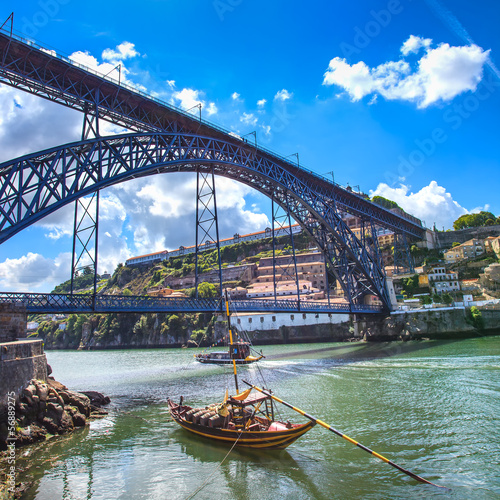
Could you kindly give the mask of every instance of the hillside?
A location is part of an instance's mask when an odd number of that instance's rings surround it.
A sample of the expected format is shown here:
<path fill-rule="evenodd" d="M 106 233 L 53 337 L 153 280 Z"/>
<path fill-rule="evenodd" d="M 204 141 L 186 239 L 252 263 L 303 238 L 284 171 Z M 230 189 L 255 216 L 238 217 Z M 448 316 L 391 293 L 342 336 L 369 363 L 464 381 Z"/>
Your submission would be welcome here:
<path fill-rule="evenodd" d="M 185 345 L 189 340 L 209 345 L 212 341 L 213 314 L 173 314 L 157 313 L 147 314 L 122 313 L 118 314 L 93 314 L 61 316 L 50 318 L 39 316 L 31 316 L 29 320 L 39 322 L 38 330 L 30 336 L 44 339 L 46 349 L 60 349 L 176 346 Z M 176 257 L 151 265 L 129 267 L 119 264 L 109 280 L 98 280 L 98 293 L 121 295 L 143 295 L 158 287 L 170 288 L 188 296 L 194 296 L 194 286 L 183 286 L 182 283 L 194 283 L 194 254 L 189 254 L 183 257 Z M 272 256 L 272 238 L 240 243 L 221 248 L 221 257 L 225 274 L 238 277 L 238 271 L 252 264 L 257 264 L 261 258 Z M 200 268 L 206 279 L 217 262 L 217 251 L 202 252 L 200 259 Z M 80 287 L 76 293 L 91 293 L 93 286 L 93 275 L 87 273 L 75 279 L 75 284 Z M 312 243 L 304 234 L 294 235 L 294 244 L 297 252 L 306 252 Z M 285 254 L 291 251 L 289 238 L 285 236 L 278 239 L 277 255 Z M 211 283 L 202 283 L 199 290 L 200 296 L 214 296 L 219 292 Z M 69 280 L 54 288 L 54 292 L 59 293 L 69 292 L 71 284 Z M 224 287 L 246 286 L 246 282 L 238 279 L 223 282 Z"/>

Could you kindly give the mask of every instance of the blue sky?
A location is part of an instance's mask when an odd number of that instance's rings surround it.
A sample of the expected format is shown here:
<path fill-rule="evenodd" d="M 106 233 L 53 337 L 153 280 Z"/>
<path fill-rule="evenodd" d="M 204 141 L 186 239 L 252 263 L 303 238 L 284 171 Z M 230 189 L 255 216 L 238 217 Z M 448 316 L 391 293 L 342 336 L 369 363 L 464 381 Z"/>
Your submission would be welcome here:
<path fill-rule="evenodd" d="M 125 80 L 184 110 L 201 102 L 203 117 L 242 136 L 256 130 L 258 143 L 300 162 L 309 169 L 330 176 L 332 171 L 336 182 L 393 199 L 411 213 L 423 219 L 428 227 L 451 228 L 453 221 L 464 213 L 486 209 L 500 216 L 500 162 L 499 147 L 500 73 L 495 65 L 500 49 L 497 23 L 500 18 L 500 4 L 492 0 L 452 0 L 318 1 L 314 2 L 241 0 L 106 2 L 63 0 L 38 0 L 1 6 L 0 17 L 6 19 L 14 9 L 14 30 L 106 74 L 121 62 Z M 194 243 L 194 177 L 185 175 L 168 175 L 126 183 L 102 192 L 99 272 L 113 271 L 118 263 L 133 255 Z M 0 290 L 50 291 L 54 285 L 69 278 L 73 208 L 67 207 L 4 243 L 0 249 Z M 0 161 L 79 139 L 83 120 L 80 114 L 0 85 Z M 221 179 L 217 183 L 222 237 L 264 229 L 269 223 L 269 200 L 243 186 Z M 105 125 L 105 133 L 121 132 L 116 127 Z"/>

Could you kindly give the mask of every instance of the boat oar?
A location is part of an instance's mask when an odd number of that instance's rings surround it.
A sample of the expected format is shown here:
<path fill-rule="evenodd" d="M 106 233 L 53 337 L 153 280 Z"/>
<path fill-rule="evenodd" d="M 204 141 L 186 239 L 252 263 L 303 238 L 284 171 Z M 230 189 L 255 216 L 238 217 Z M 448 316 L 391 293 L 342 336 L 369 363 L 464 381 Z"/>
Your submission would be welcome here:
<path fill-rule="evenodd" d="M 267 391 L 249 383 L 243 379 L 244 383 L 248 385 L 276 401 L 288 407 L 314 422 L 320 425 L 328 430 L 345 439 L 351 443 L 368 452 L 374 456 L 385 462 L 420 482 L 429 484 L 441 488 L 446 488 L 446 487 L 437 485 L 400 466 L 376 452 L 363 445 L 324 422 L 314 417 L 286 402 L 275 396 Z"/>

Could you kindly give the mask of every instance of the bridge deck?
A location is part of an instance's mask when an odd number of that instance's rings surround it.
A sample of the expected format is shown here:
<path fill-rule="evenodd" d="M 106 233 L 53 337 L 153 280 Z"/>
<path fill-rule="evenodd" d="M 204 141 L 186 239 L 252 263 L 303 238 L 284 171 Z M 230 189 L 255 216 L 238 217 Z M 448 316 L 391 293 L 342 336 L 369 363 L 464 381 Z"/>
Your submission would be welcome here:
<path fill-rule="evenodd" d="M 27 313 L 59 313 L 63 314 L 78 313 L 186 313 L 201 312 L 214 313 L 224 310 L 220 298 L 176 298 L 143 296 L 91 295 L 76 294 L 12 293 L 0 293 L 0 303 L 6 303 L 26 307 Z M 288 300 L 231 300 L 231 306 L 239 313 L 278 313 L 282 312 L 291 313 L 343 314 L 356 313 L 384 313 L 382 306 L 328 302 L 302 301 Z"/>

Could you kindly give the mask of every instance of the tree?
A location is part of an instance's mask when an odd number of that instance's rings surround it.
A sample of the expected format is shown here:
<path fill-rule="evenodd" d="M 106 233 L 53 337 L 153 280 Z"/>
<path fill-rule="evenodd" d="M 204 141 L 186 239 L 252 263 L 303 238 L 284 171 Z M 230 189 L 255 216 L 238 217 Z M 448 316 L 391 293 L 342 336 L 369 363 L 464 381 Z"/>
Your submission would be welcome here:
<path fill-rule="evenodd" d="M 377 204 L 385 208 L 390 209 L 397 208 L 401 208 L 397 203 L 381 196 L 373 196 L 371 200 L 372 202 Z"/>
<path fill-rule="evenodd" d="M 423 305 L 428 305 L 432 304 L 432 299 L 429 295 L 425 295 L 421 297 L 420 298 L 420 303 Z"/>
<path fill-rule="evenodd" d="M 198 285 L 198 296 L 201 298 L 208 298 L 215 297 L 218 295 L 216 286 L 215 285 L 207 282 L 203 282 Z"/>
<path fill-rule="evenodd" d="M 448 306 L 452 304 L 453 302 L 453 298 L 448 292 L 444 292 L 446 293 L 443 293 L 441 298 L 443 303 Z"/>
<path fill-rule="evenodd" d="M 456 248 L 455 247 L 460 245 L 460 243 L 458 242 L 453 242 L 452 244 L 452 248 Z"/>
<path fill-rule="evenodd" d="M 489 219 L 495 221 L 496 219 L 495 215 L 490 212 L 483 211 L 473 214 L 467 214 L 463 215 L 456 220 L 453 224 L 453 229 L 458 230 L 468 228 L 484 226 Z"/>

